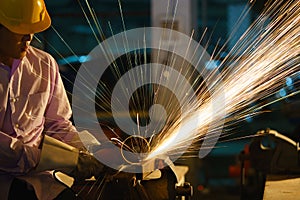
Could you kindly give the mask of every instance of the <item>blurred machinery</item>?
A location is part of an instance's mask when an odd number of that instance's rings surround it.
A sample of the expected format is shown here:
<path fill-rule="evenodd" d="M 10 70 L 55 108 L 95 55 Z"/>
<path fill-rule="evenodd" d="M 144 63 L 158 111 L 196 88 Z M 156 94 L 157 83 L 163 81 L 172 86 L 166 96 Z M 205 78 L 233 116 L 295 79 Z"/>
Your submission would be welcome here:
<path fill-rule="evenodd" d="M 263 199 L 265 185 L 266 181 L 266 177 L 272 175 L 300 175 L 299 143 L 284 135 L 277 132 L 277 131 L 269 129 L 257 131 L 256 135 L 250 143 L 249 147 L 242 151 L 239 156 L 241 171 L 240 175 L 241 191 L 241 199 L 253 200 L 256 199 Z"/>
<path fill-rule="evenodd" d="M 266 129 L 268 130 L 259 131 L 250 146 L 250 160 L 254 168 L 262 172 L 267 173 L 274 174 L 283 173 L 287 173 L 291 174 L 300 173 L 299 147 L 299 143 L 293 140 L 286 136 L 281 134 L 274 130 Z"/>

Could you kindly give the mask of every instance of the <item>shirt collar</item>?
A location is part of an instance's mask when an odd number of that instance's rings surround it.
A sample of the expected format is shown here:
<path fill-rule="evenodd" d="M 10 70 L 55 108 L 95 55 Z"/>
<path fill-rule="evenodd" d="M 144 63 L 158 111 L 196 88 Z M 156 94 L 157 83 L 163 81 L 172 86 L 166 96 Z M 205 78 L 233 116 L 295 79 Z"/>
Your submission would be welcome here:
<path fill-rule="evenodd" d="M 18 67 L 21 61 L 21 59 L 14 59 L 13 62 L 11 70 L 11 76 L 13 74 Z"/>

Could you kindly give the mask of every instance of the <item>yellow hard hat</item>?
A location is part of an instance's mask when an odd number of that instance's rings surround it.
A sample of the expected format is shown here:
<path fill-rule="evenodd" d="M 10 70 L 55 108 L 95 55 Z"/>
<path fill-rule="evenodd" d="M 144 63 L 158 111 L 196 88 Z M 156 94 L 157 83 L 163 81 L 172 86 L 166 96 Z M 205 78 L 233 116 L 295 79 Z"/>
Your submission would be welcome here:
<path fill-rule="evenodd" d="M 40 32 L 48 28 L 51 24 L 51 20 L 45 6 L 44 0 L 0 0 L 0 23 L 11 31 L 15 33 L 22 34 L 28 34 Z"/>

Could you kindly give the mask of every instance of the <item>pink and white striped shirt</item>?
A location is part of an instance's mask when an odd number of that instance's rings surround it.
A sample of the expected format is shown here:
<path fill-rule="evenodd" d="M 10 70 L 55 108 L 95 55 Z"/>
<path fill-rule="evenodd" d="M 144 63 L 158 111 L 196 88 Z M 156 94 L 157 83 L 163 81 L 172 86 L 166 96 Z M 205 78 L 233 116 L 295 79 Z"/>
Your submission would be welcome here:
<path fill-rule="evenodd" d="M 14 177 L 20 178 L 32 185 L 39 199 L 54 199 L 65 187 L 56 182 L 49 171 L 37 173 L 33 170 L 38 164 L 41 150 L 38 148 L 42 139 L 43 133 L 77 147 L 81 147 L 77 131 L 70 121 L 71 111 L 67 97 L 59 72 L 58 66 L 54 58 L 47 53 L 31 46 L 23 60 L 15 60 L 11 68 L 1 64 L 0 67 L 0 164 L 0 199 L 7 199 L 8 194 L 11 183 Z"/>

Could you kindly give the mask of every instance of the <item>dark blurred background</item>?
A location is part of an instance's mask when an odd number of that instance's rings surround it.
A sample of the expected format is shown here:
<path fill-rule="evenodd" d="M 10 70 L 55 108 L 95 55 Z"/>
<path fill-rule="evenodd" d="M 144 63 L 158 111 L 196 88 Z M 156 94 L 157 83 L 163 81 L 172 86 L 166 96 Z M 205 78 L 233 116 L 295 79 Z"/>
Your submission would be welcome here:
<path fill-rule="evenodd" d="M 240 122 L 236 124 L 227 131 L 231 135 L 220 139 L 215 149 L 203 159 L 196 158 L 180 159 L 177 163 L 189 166 L 189 171 L 186 176 L 186 180 L 192 184 L 194 188 L 193 199 L 240 199 L 241 186 L 240 181 L 240 163 L 239 156 L 251 141 L 251 137 L 239 139 L 241 137 L 254 135 L 259 130 L 269 128 L 274 129 L 297 140 L 299 133 L 297 127 L 300 115 L 297 96 L 283 100 L 266 107 L 261 111 L 268 111 L 256 116 L 247 116 Z M 86 61 L 86 55 L 103 40 L 117 33 L 124 31 L 118 0 L 45 0 L 49 12 L 52 18 L 52 27 L 46 31 L 37 35 L 41 43 L 35 41 L 35 45 L 53 55 L 59 64 L 65 85 L 71 99 L 72 88 L 76 73 L 81 64 Z M 261 0 L 250 5 L 247 0 L 181 0 L 178 6 L 178 30 L 190 35 L 193 28 L 195 32 L 193 37 L 197 42 L 202 38 L 202 34 L 206 32 L 200 44 L 207 45 L 207 50 L 211 55 L 215 49 L 220 50 L 220 47 L 224 47 L 215 61 L 220 62 L 228 53 L 237 40 L 257 17 L 262 11 L 265 1 Z M 163 12 L 166 12 L 166 1 L 156 0 L 122 0 L 121 4 L 124 23 L 127 30 L 140 27 L 158 26 Z M 286 96 L 297 89 L 295 83 L 300 77 L 288 77 L 284 82 L 280 91 L 264 100 L 261 104 Z M 90 7 L 97 18 L 102 34 L 98 33 L 97 27 L 90 17 L 90 12 L 86 2 L 88 2 Z M 175 0 L 169 0 L 170 10 L 174 5 Z M 242 15 L 244 19 L 238 26 L 237 21 Z M 89 16 L 92 29 L 86 19 L 85 14 Z M 95 37 L 93 30 L 96 31 L 97 39 Z M 250 8 L 248 13 L 242 12 Z M 251 193 L 257 193 L 254 189 Z"/>

